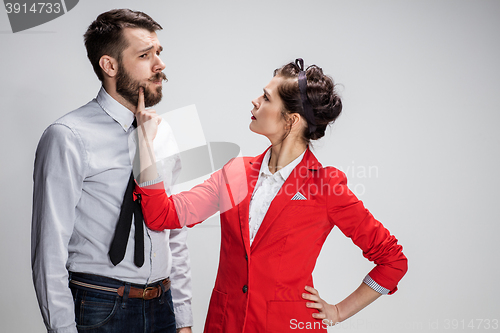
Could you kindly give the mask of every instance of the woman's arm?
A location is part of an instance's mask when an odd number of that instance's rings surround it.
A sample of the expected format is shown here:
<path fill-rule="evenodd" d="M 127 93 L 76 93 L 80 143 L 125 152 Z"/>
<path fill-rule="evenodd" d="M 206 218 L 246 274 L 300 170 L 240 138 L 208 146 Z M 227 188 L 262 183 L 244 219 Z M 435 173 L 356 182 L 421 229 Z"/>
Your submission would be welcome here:
<path fill-rule="evenodd" d="M 157 179 L 158 175 L 154 150 L 153 141 L 156 136 L 158 130 L 158 126 L 162 119 L 157 115 L 155 110 L 145 108 L 144 93 L 142 86 L 139 90 L 138 105 L 136 111 L 138 140 L 140 171 L 138 179 L 139 183 L 143 183 Z"/>
<path fill-rule="evenodd" d="M 306 286 L 305 289 L 308 293 L 303 293 L 301 297 L 312 302 L 305 303 L 307 307 L 317 309 L 319 312 L 312 315 L 315 319 L 322 319 L 325 324 L 331 326 L 341 322 L 352 316 L 377 299 L 381 294 L 377 292 L 364 283 L 362 283 L 357 289 L 341 302 L 335 305 L 329 304 L 320 297 L 318 291 L 312 287 Z"/>
<path fill-rule="evenodd" d="M 306 304 L 307 307 L 318 309 L 320 313 L 313 313 L 314 318 L 327 320 L 326 324 L 333 325 L 346 319 L 355 314 L 378 298 L 381 294 L 393 294 L 397 289 L 397 284 L 407 271 L 407 260 L 402 251 L 402 246 L 397 243 L 397 239 L 379 222 L 372 215 L 347 187 L 347 180 L 344 174 L 338 170 L 332 168 L 331 177 L 328 184 L 327 213 L 331 223 L 335 225 L 361 249 L 365 257 L 377 265 L 366 277 L 362 284 L 351 294 L 341 302 L 335 305 L 328 304 L 319 295 L 318 291 L 311 287 L 306 286 L 305 290 L 309 293 L 304 293 L 302 297 L 307 300 L 312 301 Z"/>
<path fill-rule="evenodd" d="M 393 294 L 397 289 L 397 285 L 407 271 L 407 259 L 402 251 L 402 247 L 394 236 L 377 220 L 373 216 L 364 206 L 362 202 L 351 192 L 347 186 L 347 180 L 345 176 L 342 172 L 336 170 L 331 174 L 333 175 L 329 182 L 329 188 L 330 194 L 327 199 L 327 211 L 328 217 L 331 223 L 339 228 L 345 236 L 349 237 L 363 252 L 363 256 L 377 265 L 375 266 L 365 278 L 363 282 L 376 291 L 382 294 Z"/>

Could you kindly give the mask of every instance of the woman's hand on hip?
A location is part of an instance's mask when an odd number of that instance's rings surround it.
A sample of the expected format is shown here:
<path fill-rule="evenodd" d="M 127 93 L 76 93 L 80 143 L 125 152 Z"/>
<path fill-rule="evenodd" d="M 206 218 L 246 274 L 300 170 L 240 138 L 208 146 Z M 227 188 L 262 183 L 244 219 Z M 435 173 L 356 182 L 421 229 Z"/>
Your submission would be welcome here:
<path fill-rule="evenodd" d="M 312 287 L 308 286 L 304 286 L 307 293 L 303 293 L 302 297 L 310 302 L 306 302 L 306 307 L 316 309 L 320 312 L 311 314 L 313 318 L 322 320 L 325 325 L 332 326 L 340 322 L 341 320 L 339 315 L 339 311 L 336 305 L 329 304 L 320 297 L 318 291 Z"/>

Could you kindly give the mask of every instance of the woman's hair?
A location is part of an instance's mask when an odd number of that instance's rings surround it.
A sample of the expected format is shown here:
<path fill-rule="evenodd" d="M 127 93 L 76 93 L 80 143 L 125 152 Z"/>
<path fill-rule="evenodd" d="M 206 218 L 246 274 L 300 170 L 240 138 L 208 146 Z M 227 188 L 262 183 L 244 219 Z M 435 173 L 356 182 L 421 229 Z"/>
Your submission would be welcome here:
<path fill-rule="evenodd" d="M 310 132 L 309 128 L 313 125 L 305 113 L 302 103 L 298 81 L 298 77 L 300 70 L 299 66 L 294 63 L 289 63 L 274 71 L 274 75 L 284 79 L 278 88 L 278 92 L 284 106 L 282 113 L 283 117 L 288 120 L 288 114 L 299 113 L 308 124 L 303 133 L 302 138 L 308 145 L 311 140 L 316 140 L 324 136 L 327 126 L 335 121 L 340 114 L 342 109 L 341 99 L 335 90 L 335 85 L 332 78 L 324 74 L 321 68 L 315 65 L 311 65 L 306 69 L 307 87 L 307 99 L 312 107 L 316 129 Z"/>
<path fill-rule="evenodd" d="M 103 82 L 103 74 L 99 64 L 100 58 L 104 55 L 108 55 L 120 62 L 123 50 L 128 47 L 128 43 L 123 34 L 123 28 L 142 28 L 152 32 L 163 29 L 160 25 L 145 13 L 128 9 L 114 9 L 99 15 L 94 22 L 91 23 L 84 35 L 84 39 L 88 57 L 98 78 Z"/>

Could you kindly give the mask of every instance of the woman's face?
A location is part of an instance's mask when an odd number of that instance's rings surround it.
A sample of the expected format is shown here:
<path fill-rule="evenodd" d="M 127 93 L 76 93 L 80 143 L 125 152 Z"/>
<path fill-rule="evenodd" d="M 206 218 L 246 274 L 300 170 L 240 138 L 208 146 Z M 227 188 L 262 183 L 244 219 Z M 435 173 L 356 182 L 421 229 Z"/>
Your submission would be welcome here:
<path fill-rule="evenodd" d="M 249 126 L 250 130 L 258 134 L 261 134 L 269 138 L 272 143 L 276 142 L 282 139 L 286 133 L 286 122 L 281 113 L 283 108 L 283 104 L 278 92 L 278 88 L 283 79 L 275 76 L 263 90 L 263 94 L 252 101 L 254 107 L 251 113 L 251 122 Z"/>

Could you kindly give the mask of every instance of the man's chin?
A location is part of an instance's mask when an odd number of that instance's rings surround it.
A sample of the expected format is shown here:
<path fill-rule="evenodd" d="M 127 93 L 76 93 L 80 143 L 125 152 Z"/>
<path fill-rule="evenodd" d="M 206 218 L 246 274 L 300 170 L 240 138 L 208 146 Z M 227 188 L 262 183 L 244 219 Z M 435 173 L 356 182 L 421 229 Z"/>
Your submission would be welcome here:
<path fill-rule="evenodd" d="M 149 94 L 149 96 L 145 97 L 145 106 L 147 107 L 151 107 L 157 104 L 161 101 L 163 96 L 161 91 L 157 92 L 153 94 Z"/>

